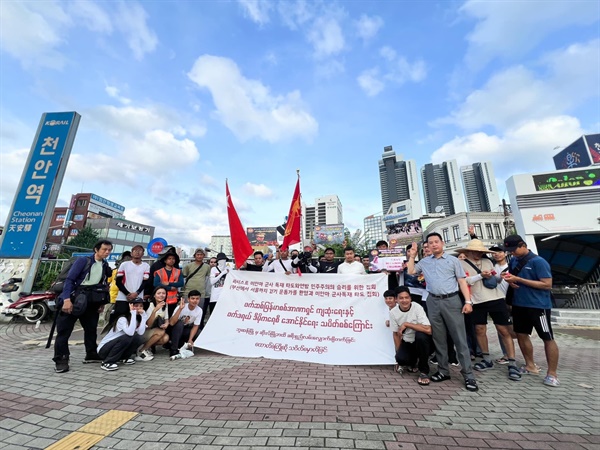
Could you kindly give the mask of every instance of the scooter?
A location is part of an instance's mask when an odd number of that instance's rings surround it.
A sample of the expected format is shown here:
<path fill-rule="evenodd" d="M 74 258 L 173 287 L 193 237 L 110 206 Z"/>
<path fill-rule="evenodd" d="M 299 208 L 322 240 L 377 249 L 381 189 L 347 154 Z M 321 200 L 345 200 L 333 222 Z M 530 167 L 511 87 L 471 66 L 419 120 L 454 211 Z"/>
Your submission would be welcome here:
<path fill-rule="evenodd" d="M 58 294 L 51 291 L 33 292 L 20 292 L 17 300 L 13 302 L 12 293 L 19 290 L 18 283 L 22 282 L 22 278 L 10 278 L 0 286 L 0 291 L 5 294 L 4 300 L 8 301 L 2 312 L 6 317 L 23 317 L 28 323 L 36 323 L 45 319 L 50 313 L 55 310 L 55 305 Z"/>

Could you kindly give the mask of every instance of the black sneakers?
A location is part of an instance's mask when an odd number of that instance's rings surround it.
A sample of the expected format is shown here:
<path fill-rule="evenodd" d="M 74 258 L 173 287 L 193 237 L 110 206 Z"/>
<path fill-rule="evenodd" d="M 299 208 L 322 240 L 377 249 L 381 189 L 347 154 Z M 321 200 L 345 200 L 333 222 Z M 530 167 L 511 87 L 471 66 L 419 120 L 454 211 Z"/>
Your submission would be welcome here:
<path fill-rule="evenodd" d="M 64 373 L 69 371 L 69 358 L 65 356 L 55 359 L 55 372 L 58 373 Z"/>
<path fill-rule="evenodd" d="M 97 353 L 93 353 L 95 354 L 86 354 L 86 355 L 83 361 L 84 364 L 95 363 L 102 363 L 102 359 L 99 357 Z"/>

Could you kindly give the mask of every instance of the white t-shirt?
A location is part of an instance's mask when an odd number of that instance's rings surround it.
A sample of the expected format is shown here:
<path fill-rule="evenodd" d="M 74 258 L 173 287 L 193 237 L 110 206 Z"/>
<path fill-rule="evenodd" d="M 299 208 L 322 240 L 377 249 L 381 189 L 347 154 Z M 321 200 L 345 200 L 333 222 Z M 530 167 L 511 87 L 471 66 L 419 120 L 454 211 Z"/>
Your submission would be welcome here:
<path fill-rule="evenodd" d="M 503 279 L 502 275 L 502 271 L 508 267 L 508 264 L 499 265 L 497 262 L 494 266 L 494 270 L 496 271 L 496 278 L 498 282 L 498 288 L 506 297 L 507 288 L 508 290 L 509 284 Z"/>
<path fill-rule="evenodd" d="M 107 343 L 124 335 L 133 336 L 136 332 L 140 335 L 143 335 L 146 330 L 146 324 L 148 317 L 145 312 L 141 314 L 141 321 L 139 327 L 137 324 L 137 319 L 135 314 L 133 315 L 132 320 L 128 323 L 126 317 L 120 317 L 117 321 L 116 326 L 111 327 L 108 333 L 104 337 L 98 346 L 97 350 L 99 351 Z"/>
<path fill-rule="evenodd" d="M 284 273 L 287 271 L 294 273 L 296 272 L 296 269 L 292 267 L 292 259 L 281 260 L 283 259 L 276 259 L 267 264 L 263 265 L 263 272 L 267 272 Z"/>
<path fill-rule="evenodd" d="M 201 323 L 203 311 L 201 307 L 197 306 L 192 310 L 189 309 L 189 305 L 187 303 L 183 308 L 179 317 L 179 320 L 184 322 L 185 325 L 200 325 Z M 173 316 L 177 315 L 177 311 L 182 307 L 178 305 L 178 308 L 174 311 Z"/>
<path fill-rule="evenodd" d="M 344 261 L 344 262 L 338 265 L 337 274 L 351 274 L 364 275 L 366 274 L 365 269 L 362 263 L 355 261 L 348 263 Z"/>
<path fill-rule="evenodd" d="M 212 285 L 210 299 L 210 303 L 214 303 L 218 301 L 221 292 L 225 282 L 225 276 L 227 272 L 227 269 L 225 269 L 220 272 L 217 267 L 212 267 L 210 273 L 210 277 L 209 277 L 211 285 Z"/>
<path fill-rule="evenodd" d="M 124 261 L 119 267 L 117 273 L 117 277 L 122 277 L 122 283 L 129 292 L 137 292 L 143 282 L 149 278 L 150 268 L 148 263 L 144 262 L 138 265 L 131 261 Z M 119 290 L 116 300 L 119 301 L 127 301 L 126 294 Z"/>
<path fill-rule="evenodd" d="M 400 309 L 400 307 L 391 309 L 389 314 L 390 318 L 390 328 L 395 332 L 406 322 L 416 324 L 429 326 L 430 324 L 429 319 L 428 319 L 422 306 L 417 303 L 412 302 L 409 310 L 405 312 Z M 415 342 L 416 331 L 411 328 L 406 328 L 402 336 L 403 341 L 410 343 Z"/>

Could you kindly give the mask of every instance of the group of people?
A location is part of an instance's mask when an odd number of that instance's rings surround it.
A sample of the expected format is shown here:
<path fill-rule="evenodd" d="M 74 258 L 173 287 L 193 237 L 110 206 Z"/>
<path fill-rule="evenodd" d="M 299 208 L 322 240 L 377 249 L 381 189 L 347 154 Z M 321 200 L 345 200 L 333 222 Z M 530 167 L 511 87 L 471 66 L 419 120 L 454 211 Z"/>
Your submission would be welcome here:
<path fill-rule="evenodd" d="M 460 365 L 467 391 L 478 391 L 474 371 L 484 371 L 495 367 L 489 353 L 486 329 L 489 314 L 495 324 L 504 354 L 496 363 L 508 364 L 508 378 L 516 382 L 525 374 L 538 374 L 540 369 L 535 363 L 530 335 L 534 327 L 544 342 L 548 366 L 544 384 L 557 387 L 558 348 L 554 340 L 550 320 L 552 278 L 548 263 L 527 249 L 526 244 L 519 235 L 508 236 L 502 248 L 486 249 L 480 240 L 473 239 L 466 248 L 457 250 L 461 259 L 444 252 L 444 241 L 438 233 L 431 233 L 422 245 L 423 255 L 417 262 L 417 244 L 407 247 L 407 260 L 403 273 L 389 273 L 388 290 L 383 294 L 389 309 L 389 321 L 396 349 L 397 370 L 419 372 L 418 382 L 422 385 L 450 380 L 449 364 Z M 95 244 L 93 256 L 79 258 L 71 268 L 59 298 L 59 312 L 56 317 L 57 336 L 54 348 L 55 372 L 68 372 L 70 354 L 67 342 L 78 319 L 84 329 L 85 363 L 100 363 L 103 370 L 116 371 L 121 363 L 127 365 L 140 361 L 152 361 L 157 346 L 164 346 L 173 358 L 186 346 L 191 348 L 219 298 L 229 269 L 226 255 L 221 253 L 205 262 L 205 251 L 197 248 L 192 262 L 180 268 L 180 259 L 173 247 L 167 247 L 151 266 L 142 260 L 145 250 L 141 245 L 134 246 L 113 272 L 105 261 L 112 248 L 110 241 L 103 240 Z M 357 256 L 351 247 L 344 248 L 344 261 L 336 262 L 333 248 L 327 248 L 319 262 L 312 258 L 313 248 L 307 245 L 302 252 L 280 248 L 275 255 L 255 251 L 252 262 L 244 263 L 241 270 L 282 273 L 332 273 L 364 275 L 369 273 L 368 257 Z M 97 345 L 97 327 L 100 314 L 108 301 L 110 285 L 113 290 L 103 339 Z M 473 351 L 469 350 L 467 315 L 474 325 L 474 340 L 482 360 L 472 365 Z M 525 361 L 523 366 L 517 367 L 513 339 L 515 333 Z M 430 377 L 429 368 L 431 351 L 439 370 Z M 377 242 L 377 249 L 387 248 L 387 242 Z M 507 296 L 512 306 L 512 321 L 507 306 Z M 508 265 L 505 251 L 514 256 Z M 85 299 L 83 310 L 80 304 L 81 297 Z M 495 261 L 486 257 L 491 253 Z"/>
<path fill-rule="evenodd" d="M 543 384 L 553 387 L 559 386 L 557 371 L 559 351 L 554 338 L 550 321 L 552 276 L 549 263 L 529 250 L 524 240 L 518 235 L 507 236 L 503 245 L 487 249 L 479 239 L 472 239 L 466 247 L 457 250 L 459 258 L 445 252 L 443 238 L 438 233 L 430 233 L 424 243 L 423 256 L 417 261 L 418 246 L 413 243 L 407 250 L 408 260 L 403 278 L 407 284 L 385 292 L 384 297 L 389 309 L 389 321 L 396 349 L 397 371 L 419 372 L 418 383 L 422 385 L 449 380 L 451 376 L 449 369 L 450 362 L 460 366 L 467 391 L 478 391 L 478 385 L 473 372 L 491 370 L 495 366 L 490 356 L 487 329 L 488 315 L 492 319 L 497 331 L 503 354 L 495 363 L 508 365 L 508 379 L 519 382 L 523 375 L 538 375 L 541 369 L 535 364 L 530 336 L 534 328 L 544 344 L 548 369 Z M 517 366 L 513 337 L 516 337 L 525 362 L 521 367 Z M 468 341 L 469 324 L 473 324 L 475 344 L 480 351 L 471 351 Z M 439 369 L 431 376 L 429 365 L 432 348 L 435 353 L 433 361 Z M 422 276 L 419 287 L 413 290 L 412 276 Z M 507 252 L 514 257 L 507 263 Z M 472 363 L 476 356 L 481 358 L 480 362 Z"/>

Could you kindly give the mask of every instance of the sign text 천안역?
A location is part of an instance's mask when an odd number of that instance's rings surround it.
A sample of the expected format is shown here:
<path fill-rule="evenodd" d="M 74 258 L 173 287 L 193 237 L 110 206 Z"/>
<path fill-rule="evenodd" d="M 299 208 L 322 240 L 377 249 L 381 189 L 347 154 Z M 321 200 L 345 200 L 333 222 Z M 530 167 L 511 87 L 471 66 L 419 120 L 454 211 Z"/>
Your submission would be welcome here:
<path fill-rule="evenodd" d="M 46 113 L 42 119 L 41 126 L 31 149 L 21 182 L 16 194 L 12 209 L 8 217 L 0 252 L 0 258 L 32 258 L 45 215 L 50 213 L 55 204 L 49 205 L 50 199 L 55 202 L 57 190 L 60 186 L 66 163 L 65 159 L 70 153 L 69 138 L 76 130 L 80 115 L 74 112 L 63 112 L 59 113 Z"/>

